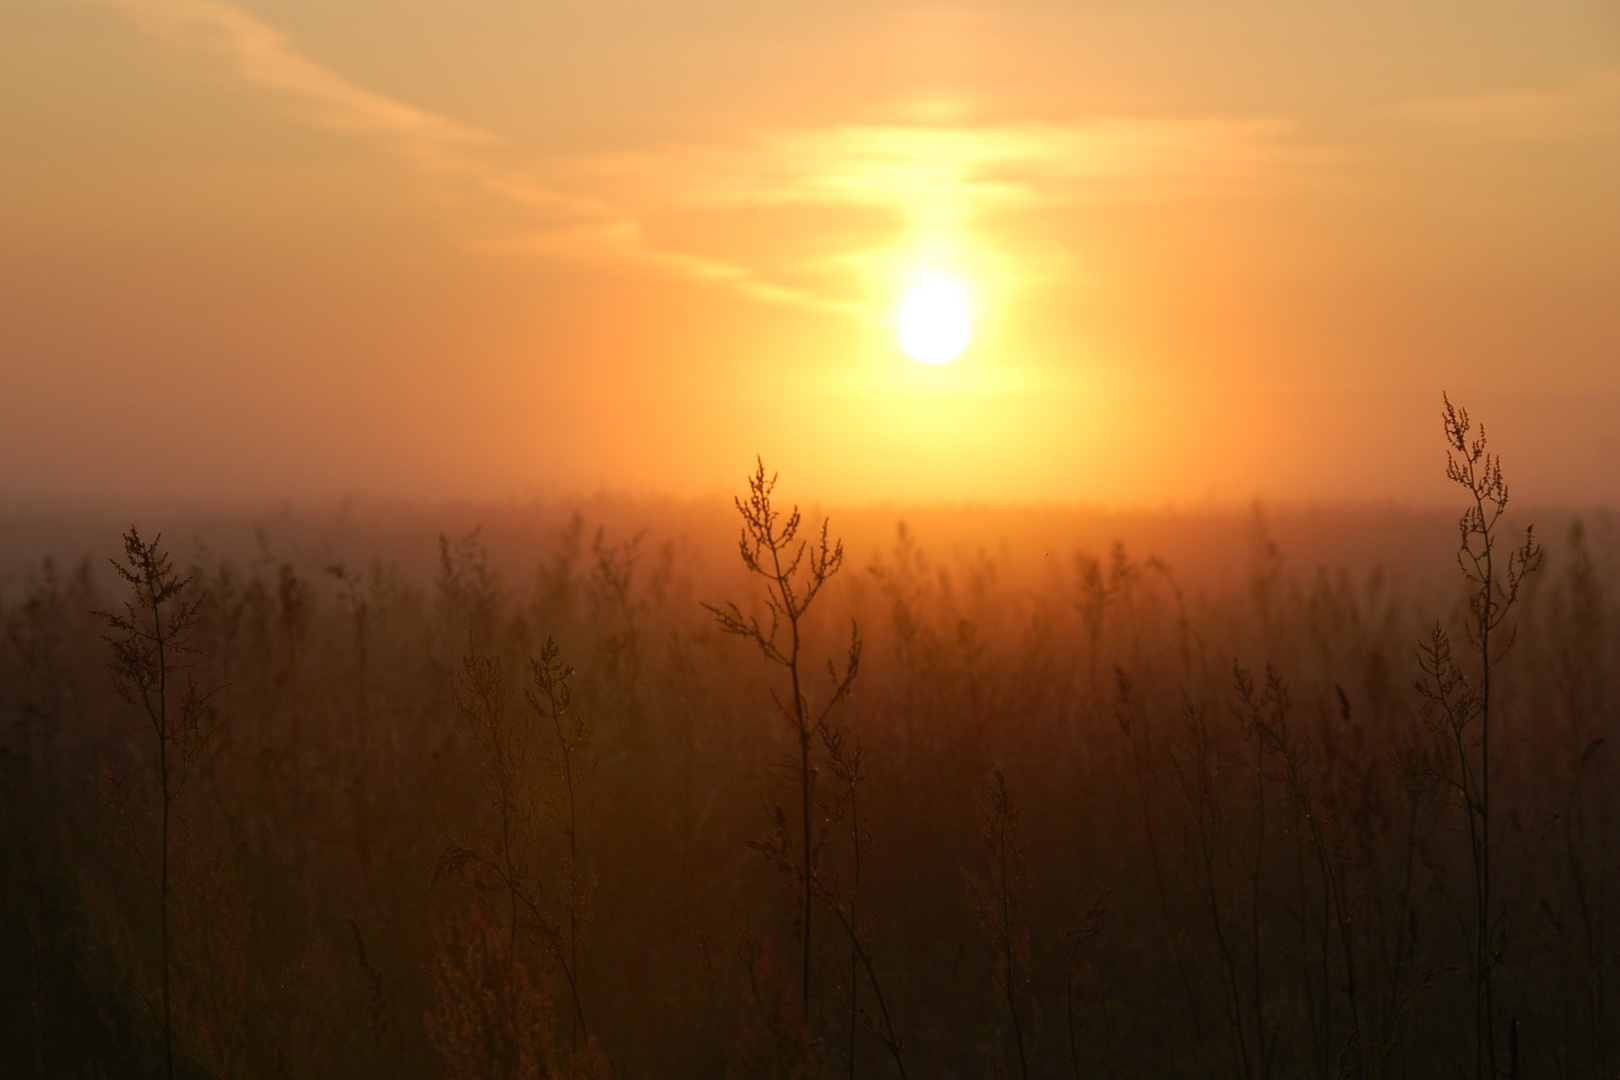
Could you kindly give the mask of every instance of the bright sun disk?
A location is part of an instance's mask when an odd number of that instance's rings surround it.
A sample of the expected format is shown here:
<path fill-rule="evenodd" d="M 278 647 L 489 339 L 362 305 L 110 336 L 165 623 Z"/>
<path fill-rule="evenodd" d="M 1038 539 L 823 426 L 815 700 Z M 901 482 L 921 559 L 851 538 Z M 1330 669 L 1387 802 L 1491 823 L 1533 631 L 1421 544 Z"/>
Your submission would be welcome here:
<path fill-rule="evenodd" d="M 921 282 L 908 293 L 898 315 L 898 335 L 904 351 L 915 360 L 928 364 L 944 364 L 959 355 L 967 344 L 970 334 L 967 298 L 957 282 L 938 274 Z"/>

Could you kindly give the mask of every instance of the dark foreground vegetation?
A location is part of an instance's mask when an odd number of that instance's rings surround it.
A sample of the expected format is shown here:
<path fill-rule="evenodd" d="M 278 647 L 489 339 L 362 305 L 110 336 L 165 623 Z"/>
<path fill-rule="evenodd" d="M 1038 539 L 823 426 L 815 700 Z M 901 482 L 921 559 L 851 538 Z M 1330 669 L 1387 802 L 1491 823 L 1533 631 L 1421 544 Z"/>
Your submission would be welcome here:
<path fill-rule="evenodd" d="M 0 608 L 0 1076 L 363 1077 L 1613 1077 L 1620 1071 L 1620 605 L 1620 549 L 1605 517 L 1563 525 L 1543 550 L 1501 511 L 1507 489 L 1460 414 L 1447 413 L 1454 490 L 1465 513 L 1437 588 L 1402 583 L 1400 568 L 1317 569 L 1280 548 L 1256 519 L 1239 580 L 1196 580 L 1143 550 L 1054 551 L 1037 574 L 973 550 L 940 558 L 902 525 L 879 552 L 846 550 L 818 518 L 798 517 L 762 469 L 741 499 L 742 551 L 695 552 L 654 518 L 643 535 L 582 522 L 538 536 L 522 570 L 497 567 L 478 533 L 442 541 L 435 575 L 285 556 L 168 555 L 167 541 L 131 529 L 117 554 L 66 570 L 48 561 L 7 585 Z"/>

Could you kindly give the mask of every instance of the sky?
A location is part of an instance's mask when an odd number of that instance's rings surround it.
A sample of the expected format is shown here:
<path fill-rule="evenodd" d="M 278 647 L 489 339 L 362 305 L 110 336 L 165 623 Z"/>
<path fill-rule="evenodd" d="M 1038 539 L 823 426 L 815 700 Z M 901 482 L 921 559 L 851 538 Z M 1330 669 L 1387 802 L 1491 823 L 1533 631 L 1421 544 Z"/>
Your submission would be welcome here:
<path fill-rule="evenodd" d="M 1067 502 L 1114 506 L 1443 502 L 1442 392 L 1483 419 L 1521 501 L 1620 504 L 1620 4 L 1577 0 L 1325 3 L 1183 0 L 918 3 L 828 0 L 0 0 L 0 495 L 78 499 L 507 499 L 603 491 L 696 497 L 739 489 L 757 454 L 804 495 L 837 502 Z M 942 276 L 957 284 L 972 328 L 966 349 L 948 364 L 918 364 L 901 349 L 895 321 L 911 287 Z"/>

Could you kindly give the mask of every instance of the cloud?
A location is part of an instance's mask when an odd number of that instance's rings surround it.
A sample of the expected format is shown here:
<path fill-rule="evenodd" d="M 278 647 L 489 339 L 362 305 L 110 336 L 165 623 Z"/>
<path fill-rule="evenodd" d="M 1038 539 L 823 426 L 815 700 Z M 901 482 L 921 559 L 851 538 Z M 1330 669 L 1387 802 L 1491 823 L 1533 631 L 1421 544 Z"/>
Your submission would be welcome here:
<path fill-rule="evenodd" d="M 1269 192 L 1320 165 L 1325 153 L 1299 147 L 1289 126 L 1269 119 L 1112 117 L 1065 122 L 1006 121 L 971 125 L 837 125 L 760 131 L 723 145 L 679 145 L 580 161 L 574 166 L 590 186 L 656 220 L 684 212 L 705 215 L 713 230 L 688 242 L 709 247 L 747 247 L 726 234 L 725 210 L 745 207 L 774 212 L 771 223 L 791 225 L 794 210 L 804 216 L 797 229 L 814 229 L 815 210 L 881 211 L 893 226 L 872 225 L 865 236 L 836 235 L 836 249 L 793 253 L 797 261 L 744 260 L 763 274 L 786 276 L 841 267 L 868 279 L 888 277 L 920 251 L 976 251 L 975 263 L 1004 280 L 1025 275 L 1038 265 L 1062 264 L 1049 230 L 1026 230 L 1016 259 L 1008 251 L 1007 214 L 1032 211 L 1049 221 L 1068 208 L 1105 203 L 1241 198 Z"/>
<path fill-rule="evenodd" d="M 499 143 L 494 136 L 358 86 L 294 51 L 280 32 L 250 14 L 219 0 L 101 0 L 103 4 L 125 11 L 150 33 L 179 45 L 218 54 L 232 62 L 238 74 L 250 83 L 276 92 L 293 105 L 298 118 L 325 129 L 379 138 L 402 156 L 424 169 L 452 174 L 470 169 L 472 151 Z M 556 193 L 519 184 L 514 191 L 536 202 L 587 212 Z M 515 177 L 485 174 L 491 182 L 514 181 Z"/>
<path fill-rule="evenodd" d="M 1421 127 L 1441 130 L 1459 136 L 1487 142 L 1550 142 L 1620 134 L 1620 70 L 1600 70 L 1558 86 L 1533 91 L 1455 96 L 1417 100 L 1397 107 L 1396 112 Z"/>
<path fill-rule="evenodd" d="M 505 139 L 357 85 L 297 52 L 279 30 L 223 0 L 100 0 L 103 4 L 124 11 L 152 35 L 185 47 L 225 57 L 244 81 L 275 93 L 291 107 L 292 116 L 315 127 L 377 141 L 426 177 L 444 183 L 465 185 L 530 212 L 538 222 L 528 247 L 572 258 L 648 262 L 674 274 L 731 283 L 770 299 L 791 301 L 794 297 L 754 279 L 745 269 L 685 254 L 655 250 L 647 246 L 636 218 L 621 207 L 537 181 L 535 174 L 498 162 L 496 152 L 512 149 Z"/>
<path fill-rule="evenodd" d="M 571 158 L 530 156 L 504 138 L 360 86 L 301 54 L 279 30 L 224 0 L 98 0 L 129 15 L 155 37 L 224 58 L 243 81 L 270 92 L 300 122 L 379 144 L 431 182 L 467 189 L 521 212 L 518 225 L 478 239 L 478 247 L 566 258 L 638 264 L 685 279 L 721 283 L 763 300 L 833 310 L 851 308 L 802 273 L 818 260 L 717 254 L 714 238 L 689 228 L 680 244 L 654 236 L 648 221 L 739 206 L 866 208 L 890 211 L 910 234 L 969 236 L 986 217 L 1007 210 L 1095 201 L 1222 197 L 1262 191 L 1302 157 L 1282 123 L 1238 118 L 1095 118 L 1066 123 L 1015 121 L 974 125 L 844 125 L 762 131 L 723 145 L 667 146 L 636 153 Z M 891 255 L 896 238 L 870 237 L 830 261 L 853 265 Z"/>
<path fill-rule="evenodd" d="M 1270 120 L 1097 118 L 1068 123 L 1013 121 L 972 126 L 852 125 L 767 131 L 737 146 L 676 148 L 645 155 L 629 155 L 615 163 L 620 174 L 638 174 L 653 168 L 671 195 L 695 203 L 747 200 L 884 204 L 921 208 L 944 203 L 972 208 L 1119 197 L 1132 199 L 1250 190 L 1286 155 L 1277 142 L 1286 126 Z"/>

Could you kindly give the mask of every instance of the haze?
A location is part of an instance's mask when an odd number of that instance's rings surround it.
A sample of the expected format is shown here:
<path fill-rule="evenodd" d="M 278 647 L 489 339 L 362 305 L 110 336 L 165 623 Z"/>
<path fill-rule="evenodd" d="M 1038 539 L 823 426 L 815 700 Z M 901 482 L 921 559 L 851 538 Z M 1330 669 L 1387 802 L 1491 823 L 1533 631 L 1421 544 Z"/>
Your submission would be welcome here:
<path fill-rule="evenodd" d="M 1521 494 L 1538 501 L 1606 502 L 1620 490 L 1620 10 L 1610 3 L 742 3 L 277 0 L 6 0 L 0 17 L 0 491 L 29 496 L 494 498 L 602 490 L 681 496 L 734 491 L 759 452 L 803 493 L 828 500 L 1069 501 L 1119 505 L 1276 500 L 1427 503 L 1451 497 L 1439 466 L 1442 389 L 1484 418 Z M 893 317 L 910 278 L 950 272 L 972 293 L 974 336 L 960 358 L 934 369 L 909 360 L 897 344 Z"/>

